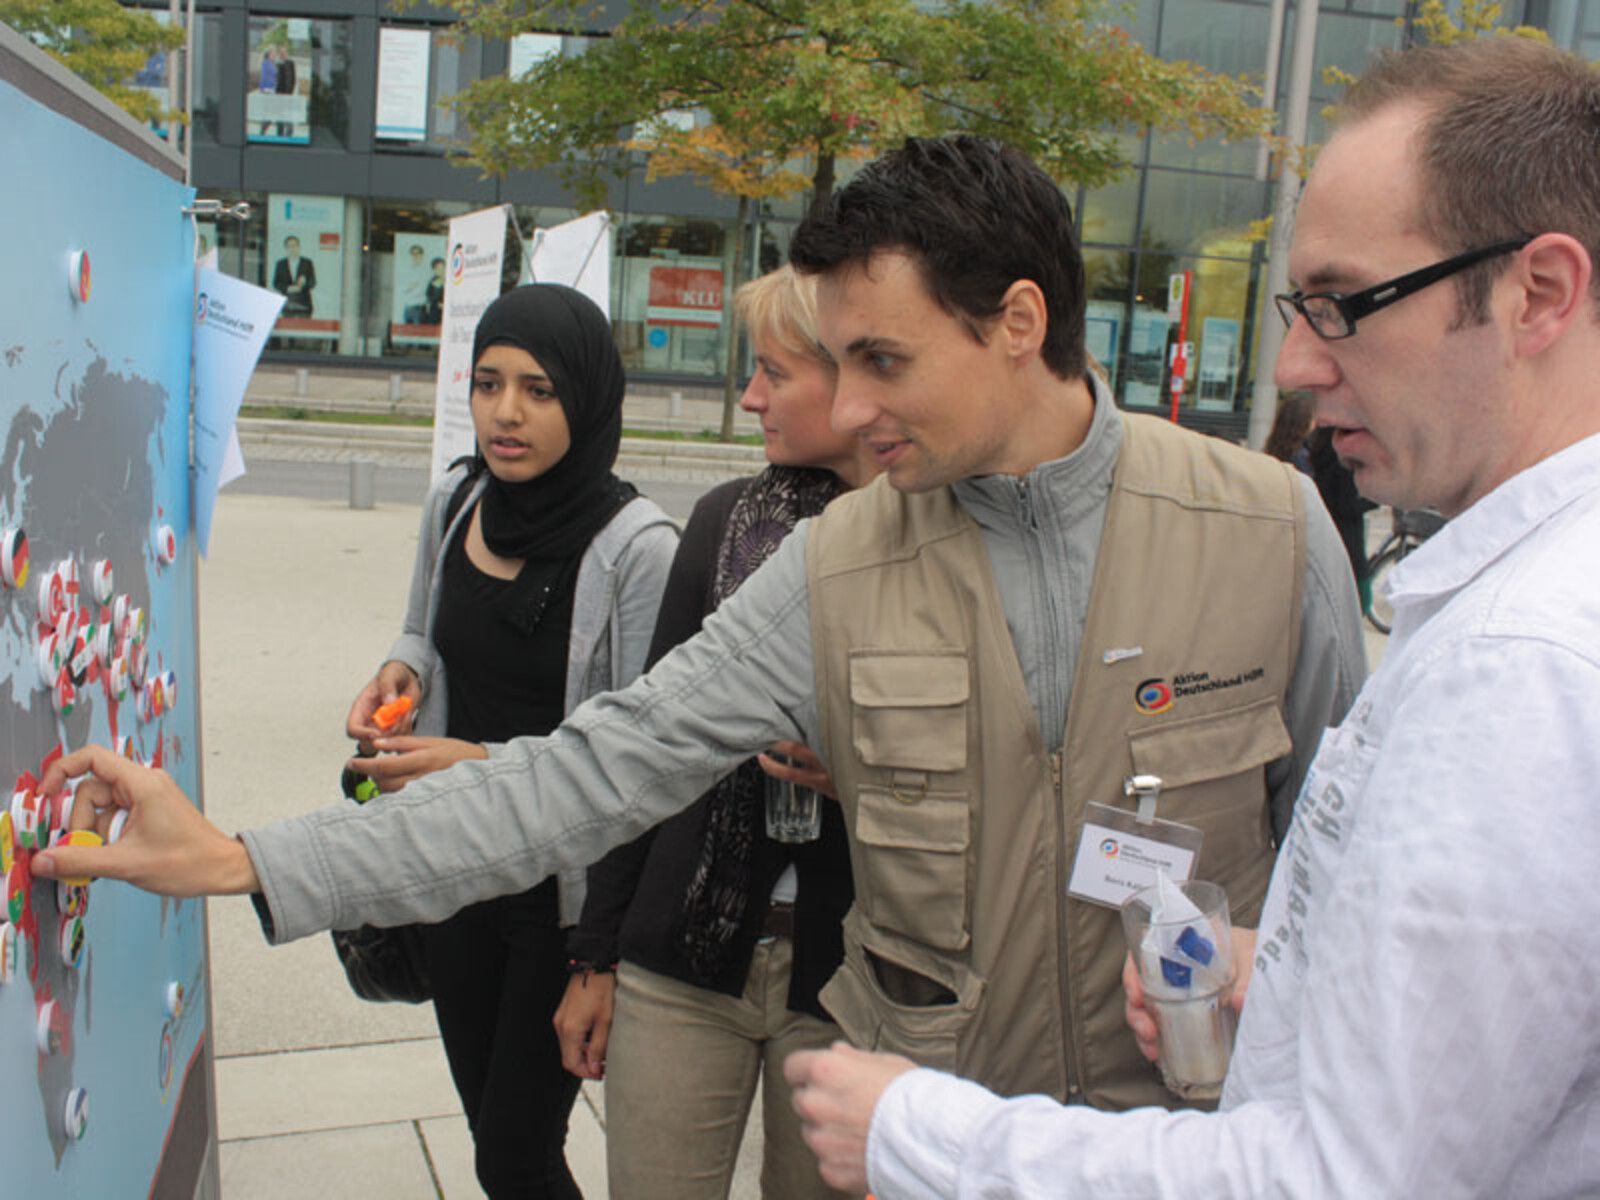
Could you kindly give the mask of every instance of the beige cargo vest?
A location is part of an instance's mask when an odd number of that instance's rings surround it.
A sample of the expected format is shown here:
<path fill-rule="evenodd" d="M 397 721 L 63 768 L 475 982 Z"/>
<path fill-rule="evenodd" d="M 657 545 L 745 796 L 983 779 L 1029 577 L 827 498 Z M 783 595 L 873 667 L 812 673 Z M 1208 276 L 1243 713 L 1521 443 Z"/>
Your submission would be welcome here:
<path fill-rule="evenodd" d="M 1122 1018 L 1123 941 L 1117 912 L 1065 895 L 1087 800 L 1131 809 L 1122 781 L 1132 773 L 1160 775 L 1165 784 L 1158 815 L 1200 827 L 1206 836 L 1195 874 L 1226 886 L 1236 922 L 1255 923 L 1273 864 L 1264 765 L 1291 750 L 1281 710 L 1297 649 L 1305 548 L 1301 489 L 1285 464 L 1148 418 L 1127 415 L 1060 755 L 1045 752 L 979 528 L 947 490 L 904 496 L 880 481 L 835 502 L 810 528 L 807 557 L 822 742 L 850 828 L 856 899 L 845 925 L 845 960 L 821 998 L 853 1042 L 969 1076 L 1004 1094 L 1039 1092 L 1110 1108 L 1176 1102 L 1138 1052 Z M 1140 651 L 1105 662 L 1108 649 Z"/>

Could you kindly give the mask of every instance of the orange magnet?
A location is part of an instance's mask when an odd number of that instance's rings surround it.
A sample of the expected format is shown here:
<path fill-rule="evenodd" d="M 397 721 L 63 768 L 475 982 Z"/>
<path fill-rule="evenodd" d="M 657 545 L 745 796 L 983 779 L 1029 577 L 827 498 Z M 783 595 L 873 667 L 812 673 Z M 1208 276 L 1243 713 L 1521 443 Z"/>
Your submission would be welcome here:
<path fill-rule="evenodd" d="M 413 702 L 409 695 L 402 695 L 376 709 L 373 715 L 373 722 L 381 730 L 387 732 L 391 730 L 412 710 Z"/>

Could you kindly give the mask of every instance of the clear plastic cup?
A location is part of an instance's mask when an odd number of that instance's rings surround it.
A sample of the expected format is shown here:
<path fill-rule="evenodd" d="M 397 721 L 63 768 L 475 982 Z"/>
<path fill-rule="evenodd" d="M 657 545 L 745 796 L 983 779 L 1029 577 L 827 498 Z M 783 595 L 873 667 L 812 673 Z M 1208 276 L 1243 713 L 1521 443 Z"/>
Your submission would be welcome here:
<path fill-rule="evenodd" d="M 819 794 L 814 790 L 769 775 L 765 777 L 766 789 L 765 819 L 767 836 L 773 840 L 785 843 L 804 843 L 819 839 L 821 830 L 821 804 Z M 774 760 L 785 763 L 790 761 L 781 755 L 771 754 Z"/>
<path fill-rule="evenodd" d="M 1227 895 L 1219 885 L 1204 881 L 1191 881 L 1175 885 L 1201 913 L 1198 917 L 1153 922 L 1152 911 L 1157 905 L 1158 888 L 1145 888 L 1125 900 L 1121 912 L 1126 941 L 1145 993 L 1145 1005 L 1157 1023 L 1159 1034 L 1159 1066 L 1167 1089 L 1187 1100 L 1210 1100 L 1219 1098 L 1233 1047 L 1237 1019 L 1232 999 L 1236 975 Z"/>

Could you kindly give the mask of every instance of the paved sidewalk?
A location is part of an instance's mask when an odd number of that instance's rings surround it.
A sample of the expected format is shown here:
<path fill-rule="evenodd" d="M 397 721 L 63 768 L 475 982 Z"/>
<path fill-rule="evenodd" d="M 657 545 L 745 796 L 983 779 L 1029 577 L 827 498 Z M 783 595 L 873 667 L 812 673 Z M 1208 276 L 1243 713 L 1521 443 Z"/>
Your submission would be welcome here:
<path fill-rule="evenodd" d="M 461 1199 L 482 1196 L 473 1176 L 470 1138 L 459 1110 L 429 1007 L 363 1004 L 348 991 L 329 940 L 320 936 L 277 949 L 267 946 L 248 902 L 230 898 L 209 903 L 221 1166 L 224 1200 L 282 1200 L 299 1196 Z M 336 800 L 338 771 L 350 748 L 342 730 L 349 704 L 399 629 L 415 549 L 418 508 L 392 504 L 357 512 L 344 503 L 225 492 L 219 499 L 209 558 L 201 564 L 200 589 L 204 778 L 208 814 L 225 829 L 236 831 Z M 587 1085 L 573 1113 L 567 1155 L 584 1194 L 594 1200 L 605 1195 L 603 1086 Z M 756 1138 L 747 1139 L 734 1197 L 758 1196 L 759 1116 Z"/>

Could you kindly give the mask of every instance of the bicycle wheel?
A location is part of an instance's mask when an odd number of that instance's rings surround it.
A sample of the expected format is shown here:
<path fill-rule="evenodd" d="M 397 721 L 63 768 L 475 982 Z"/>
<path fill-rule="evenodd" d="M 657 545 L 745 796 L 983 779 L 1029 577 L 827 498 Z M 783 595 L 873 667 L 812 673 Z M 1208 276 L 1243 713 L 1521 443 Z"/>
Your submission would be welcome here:
<path fill-rule="evenodd" d="M 1369 565 L 1368 577 L 1371 589 L 1371 599 L 1365 614 L 1370 624 L 1381 633 L 1387 634 L 1391 631 L 1393 612 L 1383 586 L 1389 573 L 1413 547 L 1409 541 L 1401 539 L 1382 551 Z"/>

